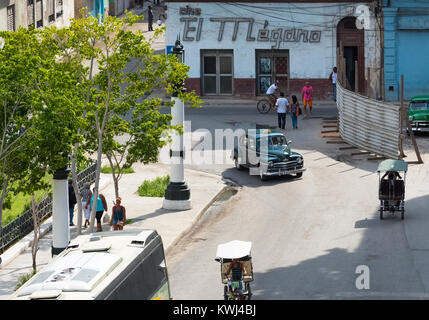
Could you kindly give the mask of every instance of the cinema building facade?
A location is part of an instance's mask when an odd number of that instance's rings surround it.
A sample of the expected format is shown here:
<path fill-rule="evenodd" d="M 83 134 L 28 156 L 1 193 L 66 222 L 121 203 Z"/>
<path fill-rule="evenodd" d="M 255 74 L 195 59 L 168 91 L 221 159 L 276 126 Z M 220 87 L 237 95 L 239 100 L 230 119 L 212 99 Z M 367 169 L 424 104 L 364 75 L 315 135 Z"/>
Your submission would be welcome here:
<path fill-rule="evenodd" d="M 381 31 L 379 8 L 374 2 L 350 1 L 341 2 L 325 1 L 292 1 L 253 2 L 235 1 L 224 2 L 204 1 L 195 1 L 181 2 L 174 0 L 167 0 L 166 43 L 168 52 L 179 36 L 185 49 L 185 63 L 190 66 L 189 78 L 186 89 L 194 90 L 201 96 L 219 95 L 245 97 L 252 97 L 264 94 L 268 86 L 276 79 L 280 80 L 280 89 L 290 94 L 299 93 L 306 80 L 314 87 L 315 99 L 327 98 L 332 95 L 332 86 L 328 78 L 334 66 L 343 66 L 341 72 L 345 72 L 347 87 L 360 93 L 375 98 L 380 98 L 382 83 L 381 75 L 382 67 L 380 47 Z"/>

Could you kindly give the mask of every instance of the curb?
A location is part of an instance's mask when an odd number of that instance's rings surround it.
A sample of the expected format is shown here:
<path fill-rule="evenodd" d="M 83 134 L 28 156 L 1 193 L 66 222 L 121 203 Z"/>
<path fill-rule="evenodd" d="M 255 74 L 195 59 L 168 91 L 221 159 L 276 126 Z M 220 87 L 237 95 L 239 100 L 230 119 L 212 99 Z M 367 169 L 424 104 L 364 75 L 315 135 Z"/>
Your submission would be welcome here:
<path fill-rule="evenodd" d="M 172 242 L 166 249 L 165 247 L 165 256 L 169 255 L 174 246 L 187 234 L 192 230 L 196 223 L 203 215 L 216 200 L 227 190 L 228 186 L 225 185 L 217 194 L 213 196 L 194 218 L 190 226 L 181 232 Z"/>

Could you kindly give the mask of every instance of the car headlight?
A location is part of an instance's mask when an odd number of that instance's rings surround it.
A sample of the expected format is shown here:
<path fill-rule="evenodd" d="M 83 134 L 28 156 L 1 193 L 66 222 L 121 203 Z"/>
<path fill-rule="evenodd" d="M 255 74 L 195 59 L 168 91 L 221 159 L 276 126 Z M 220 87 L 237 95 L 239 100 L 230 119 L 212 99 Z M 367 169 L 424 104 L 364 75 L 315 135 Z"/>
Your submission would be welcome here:
<path fill-rule="evenodd" d="M 409 121 L 413 121 L 414 120 L 413 116 L 409 116 Z"/>
<path fill-rule="evenodd" d="M 300 156 L 297 160 L 297 163 L 300 164 L 301 164 L 303 160 Z"/>

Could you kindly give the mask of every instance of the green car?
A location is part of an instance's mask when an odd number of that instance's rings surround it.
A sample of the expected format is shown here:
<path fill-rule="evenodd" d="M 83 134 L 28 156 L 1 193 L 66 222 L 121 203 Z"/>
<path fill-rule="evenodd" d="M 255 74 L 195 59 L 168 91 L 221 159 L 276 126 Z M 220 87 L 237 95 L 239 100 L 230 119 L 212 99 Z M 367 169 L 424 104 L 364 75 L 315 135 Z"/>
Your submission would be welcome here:
<path fill-rule="evenodd" d="M 408 109 L 408 115 L 411 126 L 413 131 L 420 132 L 429 132 L 429 95 L 422 95 L 420 96 L 416 96 L 412 98 L 409 104 Z"/>
<path fill-rule="evenodd" d="M 300 178 L 305 170 L 303 156 L 296 152 L 291 152 L 290 147 L 291 141 L 287 141 L 283 133 L 265 129 L 258 129 L 256 130 L 249 130 L 238 139 L 238 143 L 234 148 L 231 157 L 234 161 L 235 167 L 240 170 L 248 167 L 250 174 L 258 174 L 263 181 L 270 176 L 295 175 Z"/>

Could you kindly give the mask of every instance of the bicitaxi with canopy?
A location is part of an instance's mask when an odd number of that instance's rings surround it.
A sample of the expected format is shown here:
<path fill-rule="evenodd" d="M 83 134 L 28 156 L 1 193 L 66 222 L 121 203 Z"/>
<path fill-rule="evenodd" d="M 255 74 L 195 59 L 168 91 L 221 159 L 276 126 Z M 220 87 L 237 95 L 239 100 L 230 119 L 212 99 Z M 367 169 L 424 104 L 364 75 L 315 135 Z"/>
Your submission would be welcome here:
<path fill-rule="evenodd" d="M 241 295 L 248 300 L 250 300 L 252 295 L 250 284 L 253 280 L 253 270 L 251 252 L 252 243 L 248 241 L 233 240 L 229 242 L 218 245 L 216 255 L 215 261 L 220 262 L 221 266 L 221 280 L 224 285 L 224 300 L 238 300 L 240 295 L 237 288 L 239 288 L 239 282 L 245 283 Z M 232 272 L 227 272 L 230 268 L 233 259 L 237 259 L 242 264 L 244 271 L 241 281 L 234 281 L 237 279 L 232 279 Z"/>
<path fill-rule="evenodd" d="M 395 211 L 401 211 L 401 219 L 404 219 L 405 205 L 404 206 L 406 176 L 408 169 L 408 163 L 402 160 L 398 160 L 388 159 L 390 160 L 385 160 L 380 163 L 377 170 L 379 178 L 379 193 L 380 207 L 379 211 L 380 215 L 380 219 L 383 219 L 383 211 L 389 211 L 393 215 Z M 400 174 L 403 173 L 403 178 Z M 384 172 L 383 176 L 380 175 Z"/>

